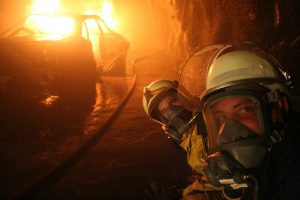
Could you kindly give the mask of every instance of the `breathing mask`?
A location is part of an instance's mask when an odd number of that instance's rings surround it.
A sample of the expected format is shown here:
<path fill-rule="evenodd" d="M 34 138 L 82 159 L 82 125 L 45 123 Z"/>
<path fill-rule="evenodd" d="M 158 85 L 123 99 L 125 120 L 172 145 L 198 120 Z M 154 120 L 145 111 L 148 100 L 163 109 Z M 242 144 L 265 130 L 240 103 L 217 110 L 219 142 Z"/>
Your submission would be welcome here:
<path fill-rule="evenodd" d="M 178 82 L 171 80 L 157 80 L 144 87 L 143 94 L 143 107 L 146 113 L 150 119 L 156 122 L 161 124 L 169 137 L 180 143 L 182 139 L 182 136 L 192 124 L 194 120 L 193 113 L 183 107 L 179 101 L 178 96 Z"/>
<path fill-rule="evenodd" d="M 233 90 L 225 91 L 212 97 L 207 99 L 204 105 L 204 110 L 208 139 L 207 165 L 205 172 L 208 180 L 216 186 L 229 185 L 234 189 L 242 187 L 248 187 L 249 183 L 248 177 L 252 170 L 260 166 L 264 159 L 270 147 L 270 143 L 266 136 L 270 127 L 266 126 L 270 121 L 271 116 L 267 114 L 272 112 L 264 101 L 264 97 L 259 95 L 259 93 L 244 89 L 238 90 L 236 88 Z"/>
<path fill-rule="evenodd" d="M 185 109 L 180 103 L 178 99 L 177 94 L 169 94 L 171 95 L 166 95 L 160 102 L 157 108 L 157 113 L 156 115 L 159 120 L 160 121 L 165 125 L 167 134 L 173 139 L 179 143 L 181 142 L 182 136 L 188 129 L 191 125 L 194 119 L 193 114 L 191 111 Z"/>

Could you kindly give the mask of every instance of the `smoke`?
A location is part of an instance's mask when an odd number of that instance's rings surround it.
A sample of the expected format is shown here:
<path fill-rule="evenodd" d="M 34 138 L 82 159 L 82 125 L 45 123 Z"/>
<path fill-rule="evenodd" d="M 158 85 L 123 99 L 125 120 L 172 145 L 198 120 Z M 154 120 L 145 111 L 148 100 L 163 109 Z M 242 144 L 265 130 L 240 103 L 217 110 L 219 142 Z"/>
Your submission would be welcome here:
<path fill-rule="evenodd" d="M 30 4 L 31 0 L 25 0 L 21 1 L 15 0 L 3 0 L 1 1 L 0 2 L 0 32 L 1 32 L 9 28 L 10 27 L 22 18 L 28 13 L 28 7 L 26 7 Z"/>

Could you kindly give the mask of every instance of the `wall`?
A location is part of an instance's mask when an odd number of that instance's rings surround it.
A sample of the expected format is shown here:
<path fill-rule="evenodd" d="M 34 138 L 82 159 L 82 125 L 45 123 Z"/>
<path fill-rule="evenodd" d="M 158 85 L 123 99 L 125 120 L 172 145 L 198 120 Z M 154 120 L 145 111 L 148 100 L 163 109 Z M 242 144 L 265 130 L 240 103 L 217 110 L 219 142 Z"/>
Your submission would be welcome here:
<path fill-rule="evenodd" d="M 269 50 L 290 72 L 296 79 L 300 73 L 298 65 L 300 56 L 298 56 L 300 52 L 300 11 L 300 2 L 296 0 L 266 0 L 262 1 L 258 0 L 245 0 L 241 1 L 231 0 L 166 0 L 162 1 L 152 0 L 152 4 L 157 8 L 157 13 L 159 17 L 155 17 L 161 20 L 164 27 L 161 30 L 164 37 L 169 39 L 168 42 L 169 51 L 173 53 L 178 58 L 180 63 L 188 58 L 195 50 L 212 44 L 219 43 L 246 41 L 252 42 L 257 44 L 264 49 Z M 295 79 L 296 85 L 300 85 L 300 81 Z"/>

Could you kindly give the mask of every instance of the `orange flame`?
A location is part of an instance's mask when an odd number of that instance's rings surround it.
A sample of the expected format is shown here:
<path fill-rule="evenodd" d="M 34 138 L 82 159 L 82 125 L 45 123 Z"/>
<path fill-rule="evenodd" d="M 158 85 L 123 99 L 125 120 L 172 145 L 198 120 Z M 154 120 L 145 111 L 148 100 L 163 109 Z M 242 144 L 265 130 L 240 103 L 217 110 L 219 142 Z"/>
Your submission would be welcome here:
<path fill-rule="evenodd" d="M 106 0 L 103 4 L 103 6 L 99 14 L 111 29 L 117 28 L 116 27 L 117 25 L 116 21 L 113 16 L 113 6 L 111 2 L 107 1 Z"/>
<path fill-rule="evenodd" d="M 56 17 L 51 17 L 35 15 L 31 15 L 27 20 L 26 22 L 27 26 L 29 26 L 43 34 L 38 38 L 40 39 L 59 40 L 64 38 L 67 36 L 72 34 L 74 30 L 74 21 L 70 19 L 66 18 Z M 35 0 L 32 6 L 31 11 L 32 14 L 53 14 L 58 13 L 62 10 L 60 0 Z"/>
<path fill-rule="evenodd" d="M 43 18 L 40 22 L 37 16 L 32 19 L 28 23 L 38 27 L 46 32 L 56 32 L 58 34 L 64 35 L 72 33 L 74 26 L 73 22 L 69 20 L 64 20 L 60 21 L 57 17 L 57 20 L 50 20 Z M 110 0 L 103 0 L 102 5 L 101 3 L 101 8 L 94 8 L 87 10 L 83 10 L 79 13 L 92 14 L 99 15 L 106 23 L 112 30 L 116 29 L 117 23 L 113 15 L 113 11 L 114 7 Z M 32 5 L 31 12 L 33 14 L 53 14 L 64 13 L 65 10 L 61 4 L 60 0 L 35 0 Z M 56 37 L 52 37 L 53 39 Z M 56 38 L 59 39 L 59 37 Z M 77 13 L 72 13 L 75 14 Z"/>
<path fill-rule="evenodd" d="M 115 30 L 117 27 L 117 22 L 116 17 L 114 17 L 113 13 L 114 9 L 113 5 L 109 0 L 105 0 L 102 4 L 102 7 L 99 9 L 90 9 L 84 12 L 86 14 L 91 14 L 98 15 L 103 19 L 110 29 Z M 104 31 L 106 31 L 105 28 Z"/>
<path fill-rule="evenodd" d="M 49 14 L 54 13 L 59 11 L 60 7 L 60 0 L 35 0 L 35 2 L 33 4 L 31 13 L 36 14 Z"/>
<path fill-rule="evenodd" d="M 39 38 L 39 39 L 44 40 L 59 40 L 65 38 L 73 33 L 75 28 L 75 24 L 74 20 L 70 18 L 57 16 L 58 17 L 42 16 L 36 15 L 32 15 L 27 19 L 26 23 L 35 30 L 39 30 L 41 34 Z"/>

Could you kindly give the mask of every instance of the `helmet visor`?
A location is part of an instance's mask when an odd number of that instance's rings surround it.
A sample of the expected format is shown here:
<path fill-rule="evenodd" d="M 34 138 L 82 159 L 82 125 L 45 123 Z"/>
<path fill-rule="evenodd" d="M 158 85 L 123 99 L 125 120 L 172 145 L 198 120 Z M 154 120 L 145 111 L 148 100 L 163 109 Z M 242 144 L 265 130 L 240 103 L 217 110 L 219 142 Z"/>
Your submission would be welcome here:
<path fill-rule="evenodd" d="M 159 114 L 165 119 L 168 120 L 170 118 L 170 114 L 169 109 L 172 107 L 177 106 L 181 107 L 178 97 L 176 93 L 170 93 L 170 94 L 166 96 L 162 99 L 158 105 L 157 109 Z"/>
<path fill-rule="evenodd" d="M 200 102 L 200 95 L 205 91 L 206 85 L 206 80 L 207 72 L 211 59 L 216 52 L 221 49 L 225 45 L 212 45 L 214 46 L 209 46 L 196 52 L 196 53 L 192 55 L 185 65 L 180 75 L 178 91 L 179 93 L 179 99 L 182 105 L 187 109 L 195 112 L 200 110 L 198 109 Z"/>

